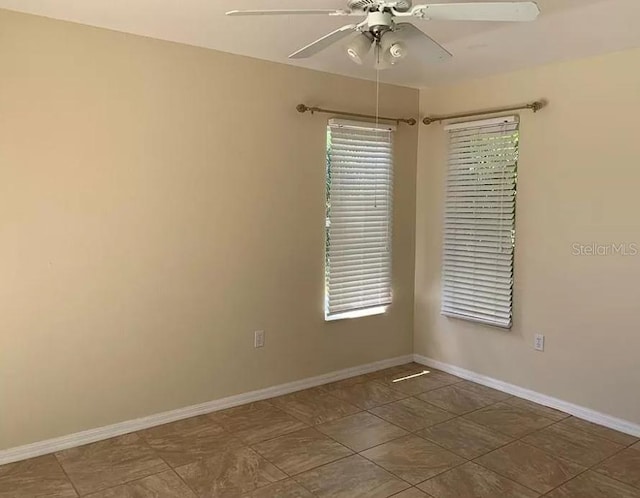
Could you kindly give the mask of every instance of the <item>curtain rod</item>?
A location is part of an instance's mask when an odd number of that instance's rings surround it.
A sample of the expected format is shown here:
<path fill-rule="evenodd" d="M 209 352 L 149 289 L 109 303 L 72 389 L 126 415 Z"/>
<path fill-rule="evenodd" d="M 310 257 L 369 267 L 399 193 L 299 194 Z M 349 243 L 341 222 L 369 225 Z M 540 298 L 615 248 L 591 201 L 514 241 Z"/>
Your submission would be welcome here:
<path fill-rule="evenodd" d="M 411 126 L 415 125 L 418 122 L 413 118 L 396 118 L 371 115 L 325 109 L 318 107 L 310 107 L 303 104 L 296 105 L 296 110 L 301 113 L 310 112 L 312 115 L 316 112 L 321 113 L 325 113 L 344 116 L 373 119 L 379 119 L 379 120 L 396 122 L 396 124 L 405 123 Z"/>
<path fill-rule="evenodd" d="M 490 114 L 494 114 L 519 110 L 532 110 L 534 113 L 539 111 L 547 105 L 547 101 L 543 100 L 539 100 L 534 102 L 522 105 L 509 107 L 490 109 L 465 113 L 442 116 L 425 117 L 422 122 L 426 125 L 429 125 L 435 122 L 441 122 L 446 120 L 471 117 L 481 116 Z"/>

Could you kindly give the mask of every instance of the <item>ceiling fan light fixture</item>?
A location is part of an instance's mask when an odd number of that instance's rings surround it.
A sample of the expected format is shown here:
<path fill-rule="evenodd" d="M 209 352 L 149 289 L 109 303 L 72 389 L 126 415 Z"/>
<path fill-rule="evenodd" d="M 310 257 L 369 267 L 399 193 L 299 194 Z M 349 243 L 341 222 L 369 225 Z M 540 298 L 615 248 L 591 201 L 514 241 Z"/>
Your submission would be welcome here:
<path fill-rule="evenodd" d="M 348 57 L 354 62 L 361 65 L 371 49 L 372 43 L 371 38 L 363 33 L 357 33 L 350 41 L 347 45 L 346 50 Z"/>
<path fill-rule="evenodd" d="M 395 64 L 407 56 L 408 53 L 408 49 L 406 44 L 399 33 L 395 31 L 389 31 L 384 33 L 380 42 L 380 46 L 381 58 L 387 60 L 391 65 Z"/>
<path fill-rule="evenodd" d="M 407 55 L 408 51 L 406 46 L 403 42 L 399 42 L 393 44 L 389 49 L 389 53 L 392 59 L 396 61 L 402 59 Z"/>

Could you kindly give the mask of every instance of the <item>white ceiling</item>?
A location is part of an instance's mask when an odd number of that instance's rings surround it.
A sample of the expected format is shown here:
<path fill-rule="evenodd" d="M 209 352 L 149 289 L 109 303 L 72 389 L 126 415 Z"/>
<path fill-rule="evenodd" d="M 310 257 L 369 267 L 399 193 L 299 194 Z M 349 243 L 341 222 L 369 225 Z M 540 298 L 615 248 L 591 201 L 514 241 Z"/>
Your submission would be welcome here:
<path fill-rule="evenodd" d="M 224 2 L 220 0 L 0 0 L 0 8 L 24 12 L 209 48 L 366 79 L 375 79 L 375 71 L 370 67 L 356 65 L 348 60 L 341 46 L 332 47 L 311 59 L 293 62 L 287 59 L 288 54 L 341 25 L 351 23 L 351 18 L 317 16 L 241 18 L 224 17 L 224 12 L 231 9 L 296 8 L 345 8 L 346 0 L 248 0 Z M 426 67 L 415 63 L 410 57 L 397 67 L 380 73 L 381 81 L 415 87 L 438 85 L 555 61 L 588 56 L 640 46 L 640 0 L 538 0 L 542 14 L 538 21 L 531 23 L 487 23 L 415 21 L 417 25 L 447 48 L 455 56 L 451 61 Z"/>

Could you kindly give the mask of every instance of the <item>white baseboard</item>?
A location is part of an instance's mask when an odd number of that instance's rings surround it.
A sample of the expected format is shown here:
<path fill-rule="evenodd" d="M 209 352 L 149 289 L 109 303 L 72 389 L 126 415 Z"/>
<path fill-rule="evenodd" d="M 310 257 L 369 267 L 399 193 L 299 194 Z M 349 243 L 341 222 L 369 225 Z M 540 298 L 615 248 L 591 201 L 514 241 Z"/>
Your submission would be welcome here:
<path fill-rule="evenodd" d="M 577 417 L 640 438 L 640 425 L 581 406 L 549 396 L 512 384 L 502 381 L 453 365 L 449 364 L 420 355 L 414 354 L 412 359 L 416 362 L 477 383 L 522 398 L 559 410 Z"/>
<path fill-rule="evenodd" d="M 414 359 L 412 354 L 379 361 L 300 380 L 223 398 L 199 404 L 93 429 L 0 451 L 0 465 L 35 457 L 137 431 L 183 419 L 286 394 L 343 379 L 410 362 Z"/>

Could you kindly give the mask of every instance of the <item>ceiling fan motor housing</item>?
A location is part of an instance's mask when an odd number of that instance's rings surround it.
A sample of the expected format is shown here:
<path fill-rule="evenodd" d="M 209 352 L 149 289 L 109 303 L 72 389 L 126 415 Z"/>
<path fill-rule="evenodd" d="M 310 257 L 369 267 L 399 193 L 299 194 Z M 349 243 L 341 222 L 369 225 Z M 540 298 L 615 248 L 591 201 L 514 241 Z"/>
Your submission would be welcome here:
<path fill-rule="evenodd" d="M 408 11 L 412 5 L 412 0 L 348 0 L 348 9 L 352 11 L 360 11 L 364 12 L 381 11 L 393 9 L 399 12 L 403 12 Z"/>
<path fill-rule="evenodd" d="M 375 34 L 381 32 L 389 30 L 393 25 L 393 15 L 388 12 L 370 12 L 367 16 L 367 23 L 369 30 Z"/>

